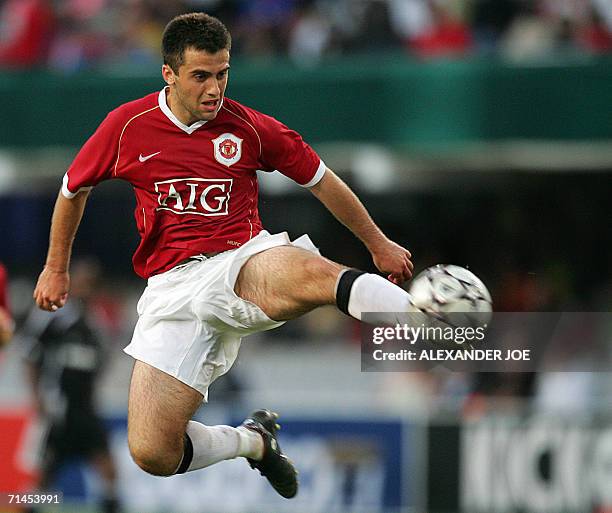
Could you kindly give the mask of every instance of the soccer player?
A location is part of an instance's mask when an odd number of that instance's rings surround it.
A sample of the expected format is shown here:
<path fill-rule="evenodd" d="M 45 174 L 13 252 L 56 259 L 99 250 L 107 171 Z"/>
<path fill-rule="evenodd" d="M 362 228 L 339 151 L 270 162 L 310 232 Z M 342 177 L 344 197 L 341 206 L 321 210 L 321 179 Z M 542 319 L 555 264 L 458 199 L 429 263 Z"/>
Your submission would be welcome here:
<path fill-rule="evenodd" d="M 27 317 L 21 334 L 24 341 L 23 350 L 37 414 L 49 427 L 43 449 L 41 470 L 38 487 L 41 492 L 49 489 L 62 465 L 71 457 L 81 457 L 93 466 L 101 477 L 102 509 L 105 513 L 115 513 L 119 510 L 116 492 L 116 468 L 109 449 L 107 433 L 94 405 L 95 383 L 107 355 L 96 324 L 91 318 L 90 305 L 99 277 L 99 267 L 95 261 L 80 260 L 72 265 L 71 301 L 60 311 L 54 314 L 33 308 Z"/>
<path fill-rule="evenodd" d="M 69 289 L 69 260 L 72 244 L 90 189 L 105 179 L 123 179 L 134 187 L 137 203 L 134 217 L 142 240 L 133 257 L 135 271 L 149 282 L 137 306 L 139 317 L 131 342 L 124 350 L 135 358 L 129 395 L 128 442 L 132 457 L 141 468 L 152 474 L 166 476 L 207 467 L 220 461 L 241 456 L 262 473 L 279 494 L 289 498 L 297 494 L 297 472 L 278 446 L 276 415 L 265 409 L 253 413 L 240 427 L 207 426 L 189 419 L 207 398 L 209 383 L 229 370 L 235 360 L 242 337 L 254 332 L 272 329 L 321 305 L 336 304 L 344 312 L 360 320 L 363 312 L 413 312 L 410 295 L 396 285 L 412 277 L 411 253 L 384 236 L 353 192 L 322 161 L 300 136 L 278 121 L 226 97 L 230 65 L 231 36 L 221 21 L 200 12 L 176 16 L 164 30 L 162 75 L 166 85 L 161 91 L 121 106 L 111 112 L 81 150 L 66 173 L 53 215 L 48 256 L 33 295 L 39 307 L 53 312 L 65 304 Z M 367 246 L 378 269 L 389 277 L 356 271 L 322 257 L 307 235 L 290 242 L 286 233 L 271 234 L 263 229 L 257 210 L 258 187 L 255 170 L 279 171 L 310 191 Z"/>
<path fill-rule="evenodd" d="M 0 348 L 8 344 L 13 336 L 14 324 L 10 311 L 8 299 L 8 281 L 6 269 L 1 262 L 0 264 Z"/>

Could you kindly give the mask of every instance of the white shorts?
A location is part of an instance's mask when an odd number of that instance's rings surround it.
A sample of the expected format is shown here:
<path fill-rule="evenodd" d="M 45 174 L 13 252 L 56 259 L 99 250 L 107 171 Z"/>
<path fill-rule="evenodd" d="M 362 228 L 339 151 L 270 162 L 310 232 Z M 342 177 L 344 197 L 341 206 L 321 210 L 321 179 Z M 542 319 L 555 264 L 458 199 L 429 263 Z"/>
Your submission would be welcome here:
<path fill-rule="evenodd" d="M 256 305 L 237 296 L 234 291 L 235 283 L 241 268 L 251 256 L 273 247 L 291 245 L 319 254 L 318 250 L 306 234 L 291 242 L 286 232 L 272 235 L 263 231 L 239 248 L 221 253 L 213 257 L 191 262 L 150 278 L 137 307 L 139 316 L 131 342 L 124 350 L 129 355 L 175 377 L 184 383 L 202 393 L 207 402 L 209 385 L 231 368 L 237 356 L 242 337 L 249 334 L 275 328 L 285 323 L 272 320 Z"/>

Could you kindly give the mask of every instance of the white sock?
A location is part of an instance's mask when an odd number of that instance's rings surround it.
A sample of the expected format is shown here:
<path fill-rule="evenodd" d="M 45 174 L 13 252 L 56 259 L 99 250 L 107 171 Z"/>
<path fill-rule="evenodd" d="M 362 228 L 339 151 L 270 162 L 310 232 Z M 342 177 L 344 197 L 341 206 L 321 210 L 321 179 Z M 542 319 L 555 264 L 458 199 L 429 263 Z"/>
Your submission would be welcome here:
<path fill-rule="evenodd" d="M 235 458 L 241 456 L 256 459 L 261 459 L 263 450 L 263 442 L 260 434 L 241 426 L 237 428 L 223 425 L 213 426 L 206 426 L 196 421 L 188 421 L 186 432 L 192 442 L 193 450 L 193 457 L 187 471 L 191 471 L 207 467 L 221 461 Z"/>
<path fill-rule="evenodd" d="M 389 313 L 403 313 L 420 312 L 412 305 L 410 294 L 398 286 L 378 275 L 367 273 L 356 278 L 351 287 L 348 305 L 348 314 L 361 321 L 363 312 L 377 312 L 381 315 L 368 316 L 367 321 L 374 324 L 393 324 L 397 321 L 396 316 L 390 316 Z"/>
<path fill-rule="evenodd" d="M 244 457 L 260 461 L 263 456 L 264 446 L 262 436 L 256 432 L 243 426 L 239 426 L 236 430 L 240 433 L 240 447 L 238 456 Z"/>

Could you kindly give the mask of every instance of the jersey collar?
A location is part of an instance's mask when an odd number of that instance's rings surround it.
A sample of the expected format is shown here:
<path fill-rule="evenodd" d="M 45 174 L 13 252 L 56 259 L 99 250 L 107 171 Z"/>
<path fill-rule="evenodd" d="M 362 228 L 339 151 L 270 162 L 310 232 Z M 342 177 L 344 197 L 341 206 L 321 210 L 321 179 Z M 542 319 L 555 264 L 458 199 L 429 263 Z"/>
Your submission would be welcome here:
<path fill-rule="evenodd" d="M 167 87 L 164 87 L 160 92 L 158 98 L 158 103 L 161 110 L 175 125 L 188 134 L 192 134 L 196 130 L 202 126 L 208 122 L 205 120 L 198 121 L 188 126 L 181 122 L 174 114 L 169 107 L 167 103 L 166 97 L 166 93 Z M 222 99 L 219 109 L 223 106 L 223 100 Z"/>

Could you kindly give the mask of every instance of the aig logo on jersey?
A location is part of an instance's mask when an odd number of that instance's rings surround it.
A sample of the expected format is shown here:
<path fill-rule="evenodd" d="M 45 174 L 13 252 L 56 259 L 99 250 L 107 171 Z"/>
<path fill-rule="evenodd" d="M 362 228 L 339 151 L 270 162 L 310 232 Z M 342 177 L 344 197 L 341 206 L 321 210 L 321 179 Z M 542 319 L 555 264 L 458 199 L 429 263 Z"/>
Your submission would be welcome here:
<path fill-rule="evenodd" d="M 158 206 L 156 210 L 168 210 L 178 214 L 192 214 L 206 216 L 217 216 L 228 215 L 228 205 L 233 179 L 219 179 L 186 178 L 182 179 L 174 179 L 155 183 L 155 190 L 158 194 Z"/>
<path fill-rule="evenodd" d="M 224 133 L 212 141 L 214 148 L 215 159 L 220 163 L 228 167 L 238 162 L 241 157 L 242 139 L 230 133 Z"/>

